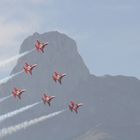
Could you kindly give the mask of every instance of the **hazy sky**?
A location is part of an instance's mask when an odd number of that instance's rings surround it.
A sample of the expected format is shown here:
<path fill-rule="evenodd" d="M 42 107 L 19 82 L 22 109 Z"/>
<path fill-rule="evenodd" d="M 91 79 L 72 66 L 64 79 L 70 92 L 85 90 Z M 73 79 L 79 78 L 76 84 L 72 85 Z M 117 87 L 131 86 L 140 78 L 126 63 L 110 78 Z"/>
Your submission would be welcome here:
<path fill-rule="evenodd" d="M 43 33 L 49 31 L 56 30 L 64 33 L 75 39 L 77 43 L 79 51 L 83 58 L 91 73 L 98 75 L 110 74 L 117 75 L 126 75 L 140 77 L 140 0 L 1 0 L 0 3 L 0 61 L 1 61 L 17 54 L 20 46 L 23 40 L 27 37 L 35 32 Z M 7 67 L 0 68 L 0 77 L 6 76 L 12 68 L 13 64 L 12 64 Z"/>

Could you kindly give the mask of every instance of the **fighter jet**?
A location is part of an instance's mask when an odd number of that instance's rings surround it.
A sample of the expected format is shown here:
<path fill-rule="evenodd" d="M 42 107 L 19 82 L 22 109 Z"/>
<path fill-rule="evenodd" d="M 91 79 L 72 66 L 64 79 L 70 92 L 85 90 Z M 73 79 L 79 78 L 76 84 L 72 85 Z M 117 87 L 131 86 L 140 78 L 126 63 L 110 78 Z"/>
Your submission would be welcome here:
<path fill-rule="evenodd" d="M 77 114 L 78 112 L 79 107 L 83 106 L 83 103 L 76 104 L 75 102 L 71 101 L 69 107 L 69 108 L 71 112 L 75 111 Z"/>
<path fill-rule="evenodd" d="M 44 95 L 42 98 L 42 99 L 45 105 L 47 102 L 49 106 L 51 105 L 50 102 L 51 102 L 54 97 L 55 99 L 55 96 L 49 96 L 45 94 Z"/>
<path fill-rule="evenodd" d="M 45 45 L 46 47 L 48 44 L 48 42 L 44 43 L 41 42 L 37 40 L 35 46 L 37 51 L 40 52 L 40 50 L 43 54 L 44 52 Z"/>
<path fill-rule="evenodd" d="M 20 100 L 21 98 L 21 94 L 22 96 L 23 92 L 27 91 L 24 89 L 13 88 L 15 89 L 12 91 L 12 93 L 15 98 L 18 97 Z"/>
<path fill-rule="evenodd" d="M 25 63 L 24 70 L 26 74 L 30 73 L 32 76 L 32 71 L 37 65 L 38 64 L 30 65 L 27 63 Z"/>
<path fill-rule="evenodd" d="M 60 74 L 56 72 L 54 72 L 53 76 L 52 76 L 54 81 L 57 82 L 58 81 L 61 85 L 62 83 L 62 78 L 67 75 L 64 73 L 65 74 Z"/>

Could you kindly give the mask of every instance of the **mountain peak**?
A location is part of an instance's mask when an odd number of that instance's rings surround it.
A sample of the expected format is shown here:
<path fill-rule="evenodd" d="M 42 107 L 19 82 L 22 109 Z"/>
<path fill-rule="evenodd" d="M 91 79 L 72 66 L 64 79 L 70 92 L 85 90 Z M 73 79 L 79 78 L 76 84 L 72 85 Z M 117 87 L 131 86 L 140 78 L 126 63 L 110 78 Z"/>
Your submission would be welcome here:
<path fill-rule="evenodd" d="M 34 48 L 34 47 L 36 40 L 40 40 L 42 42 L 47 42 L 48 40 L 49 44 L 52 43 L 56 43 L 59 45 L 54 47 L 59 47 L 59 49 L 70 48 L 68 49 L 73 49 L 77 50 L 76 42 L 71 38 L 65 34 L 63 33 L 61 33 L 57 31 L 49 31 L 51 32 L 47 32 L 42 34 L 36 33 L 38 32 L 32 33 L 34 34 L 30 36 L 25 39 L 22 44 L 20 48 L 20 53 L 24 53 L 22 52 L 27 51 L 33 48 Z M 71 44 L 71 46 L 67 44 L 66 43 L 66 41 Z M 65 41 L 65 44 L 62 43 L 64 43 Z"/>
<path fill-rule="evenodd" d="M 44 53 L 40 53 L 35 50 L 19 59 L 12 73 L 18 72 L 22 70 L 25 63 L 33 64 L 37 64 L 37 66 L 33 71 L 32 76 L 22 73 L 13 78 L 6 83 L 0 86 L 1 96 L 9 96 L 11 93 L 14 87 L 22 88 L 27 90 L 19 102 L 13 98 L 0 104 L 1 115 L 12 110 L 18 109 L 41 100 L 42 95 L 47 92 L 48 94 L 56 97 L 50 107 L 43 105 L 43 103 L 23 113 L 12 118 L 1 124 L 0 128 L 7 127 L 11 124 L 15 124 L 31 119 L 57 111 L 61 109 L 68 108 L 68 105 L 71 100 L 84 103 L 84 106 L 80 109 L 78 114 L 76 115 L 69 111 L 67 111 L 62 115 L 58 117 L 55 117 L 51 120 L 40 124 L 36 127 L 32 127 L 26 131 L 17 133 L 6 138 L 5 140 L 26 139 L 27 136 L 34 140 L 45 139 L 45 135 L 49 139 L 53 140 L 58 139 L 62 140 L 78 138 L 98 139 L 102 138 L 105 140 L 107 135 L 112 137 L 110 138 L 119 139 L 136 140 L 140 139 L 139 132 L 140 128 L 139 124 L 140 118 L 140 81 L 132 77 L 116 76 L 111 76 L 95 77 L 94 75 L 90 75 L 88 69 L 84 63 L 77 49 L 75 41 L 64 34 L 54 31 L 53 32 L 43 33 L 44 34 L 35 33 L 24 40 L 20 49 L 20 53 L 31 50 L 35 47 L 36 40 L 39 40 L 43 42 L 49 42 L 48 46 L 44 49 Z M 53 81 L 52 76 L 55 71 L 62 73 L 66 73 L 67 75 L 62 81 L 62 85 Z"/>
<path fill-rule="evenodd" d="M 45 51 L 44 53 L 40 53 L 35 50 L 31 53 L 23 57 L 18 60 L 17 64 L 13 70 L 12 73 L 15 73 L 19 71 L 23 68 L 24 63 L 29 62 L 29 64 L 31 64 L 36 63 L 40 65 L 40 71 L 44 71 L 44 75 L 45 74 L 45 70 L 49 69 L 48 71 L 51 73 L 55 72 L 53 71 L 58 71 L 68 73 L 69 76 L 73 77 L 73 80 L 71 79 L 73 82 L 86 79 L 89 75 L 89 71 L 85 64 L 84 63 L 82 58 L 78 52 L 76 42 L 72 39 L 66 35 L 62 33 L 60 33 L 56 31 L 51 31 L 53 32 L 43 33 L 44 34 L 35 33 L 24 40 L 22 44 L 20 49 L 20 53 L 31 50 L 36 47 L 35 46 L 36 41 L 38 40 L 45 43 L 46 42 L 48 42 L 49 43 L 47 47 L 43 50 Z"/>

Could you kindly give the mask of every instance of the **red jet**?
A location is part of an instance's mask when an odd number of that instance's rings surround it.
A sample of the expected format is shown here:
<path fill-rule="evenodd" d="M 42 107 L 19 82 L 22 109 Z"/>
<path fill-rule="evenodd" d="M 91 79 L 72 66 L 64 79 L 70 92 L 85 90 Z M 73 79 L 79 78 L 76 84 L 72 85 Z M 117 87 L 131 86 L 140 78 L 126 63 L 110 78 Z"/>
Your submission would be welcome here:
<path fill-rule="evenodd" d="M 50 107 L 51 104 L 50 103 L 53 98 L 55 98 L 55 96 L 49 96 L 45 94 L 44 95 L 42 98 L 42 99 L 45 105 L 47 102 Z"/>
<path fill-rule="evenodd" d="M 20 89 L 14 88 L 14 91 L 13 89 L 12 93 L 15 98 L 18 97 L 20 100 L 21 98 L 21 94 L 23 94 L 23 92 L 27 91 L 24 89 Z"/>
<path fill-rule="evenodd" d="M 82 103 L 76 104 L 75 102 L 71 101 L 69 107 L 69 108 L 71 112 L 76 111 L 74 112 L 78 113 L 78 108 L 84 105 Z"/>
<path fill-rule="evenodd" d="M 62 78 L 67 75 L 64 73 L 65 74 L 60 74 L 56 72 L 54 72 L 53 79 L 56 83 L 58 81 L 61 85 L 62 83 Z"/>
<path fill-rule="evenodd" d="M 30 65 L 27 63 L 25 63 L 24 70 L 26 74 L 30 73 L 32 76 L 32 71 L 37 65 L 38 64 Z"/>
<path fill-rule="evenodd" d="M 43 54 L 44 52 L 45 45 L 46 47 L 48 44 L 48 41 L 47 43 L 43 43 L 37 40 L 36 44 L 35 45 L 37 51 L 40 52 L 40 50 Z"/>

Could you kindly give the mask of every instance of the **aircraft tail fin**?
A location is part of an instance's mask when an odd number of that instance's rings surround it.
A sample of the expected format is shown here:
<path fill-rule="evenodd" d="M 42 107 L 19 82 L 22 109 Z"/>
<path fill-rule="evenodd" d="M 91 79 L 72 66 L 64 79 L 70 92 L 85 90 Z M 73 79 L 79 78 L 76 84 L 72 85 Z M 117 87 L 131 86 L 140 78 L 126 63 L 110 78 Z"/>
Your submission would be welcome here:
<path fill-rule="evenodd" d="M 32 76 L 32 70 L 31 70 L 29 72 Z"/>
<path fill-rule="evenodd" d="M 50 107 L 51 103 L 49 102 L 47 102 Z"/>
<path fill-rule="evenodd" d="M 77 115 L 78 111 L 78 108 L 74 109 L 74 110 L 76 113 Z"/>
<path fill-rule="evenodd" d="M 44 48 L 40 48 L 41 52 L 44 53 Z"/>

